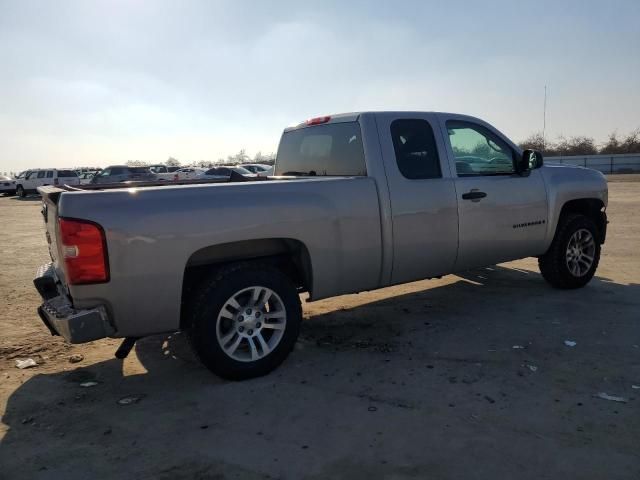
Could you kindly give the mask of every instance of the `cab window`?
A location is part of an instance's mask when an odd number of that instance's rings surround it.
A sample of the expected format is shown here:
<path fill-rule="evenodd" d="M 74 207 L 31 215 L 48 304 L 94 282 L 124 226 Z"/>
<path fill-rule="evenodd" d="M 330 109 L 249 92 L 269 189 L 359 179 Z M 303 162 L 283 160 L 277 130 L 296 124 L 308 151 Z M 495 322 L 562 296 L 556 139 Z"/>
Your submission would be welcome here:
<path fill-rule="evenodd" d="M 442 177 L 440 163 L 433 130 L 427 121 L 418 119 L 400 119 L 392 122 L 390 128 L 398 167 L 403 176 L 408 179 L 430 179 Z"/>
<path fill-rule="evenodd" d="M 278 151 L 275 169 L 275 175 L 309 176 L 366 176 L 366 168 L 360 127 L 357 122 L 344 122 L 310 126 L 288 131 L 283 134 Z"/>
<path fill-rule="evenodd" d="M 456 169 L 458 177 L 475 176 L 502 175 L 509 175 L 514 173 L 514 153 L 507 143 L 485 127 L 473 123 L 461 121 L 446 121 L 449 141 L 456 161 Z"/>

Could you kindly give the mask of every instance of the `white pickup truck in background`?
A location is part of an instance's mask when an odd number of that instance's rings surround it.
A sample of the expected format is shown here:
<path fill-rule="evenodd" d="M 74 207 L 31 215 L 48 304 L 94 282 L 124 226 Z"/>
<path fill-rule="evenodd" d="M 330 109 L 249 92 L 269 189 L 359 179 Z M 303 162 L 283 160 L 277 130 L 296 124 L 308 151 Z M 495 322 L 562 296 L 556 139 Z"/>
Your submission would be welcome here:
<path fill-rule="evenodd" d="M 126 186 L 92 186 L 80 191 L 51 186 L 40 189 L 52 263 L 42 266 L 34 282 L 44 301 L 38 312 L 49 329 L 71 342 L 85 342 L 104 337 L 127 337 L 119 354 L 125 355 L 138 337 L 177 330 L 186 330 L 199 357 L 210 370 L 226 378 L 241 379 L 266 374 L 286 359 L 297 338 L 302 317 L 299 293 L 307 292 L 310 300 L 375 289 L 526 257 L 538 257 L 541 274 L 552 286 L 565 289 L 584 287 L 595 273 L 606 234 L 607 181 L 600 172 L 579 167 L 544 166 L 540 153 L 521 150 L 497 129 L 477 118 L 457 114 L 418 112 L 366 112 L 318 117 L 283 131 L 273 177 L 248 179 L 234 173 L 227 180 L 213 183 Z"/>
<path fill-rule="evenodd" d="M 24 197 L 29 194 L 36 193 L 39 187 L 50 185 L 67 185 L 72 186 L 80 184 L 80 180 L 76 172 L 70 169 L 61 169 L 51 168 L 49 169 L 35 169 L 30 171 L 22 178 L 16 181 L 16 194 L 20 197 Z"/>
<path fill-rule="evenodd" d="M 175 172 L 181 168 L 178 166 L 169 166 L 158 164 L 160 165 L 152 165 L 148 167 L 151 173 L 155 174 L 158 180 L 171 181 L 175 179 Z"/>

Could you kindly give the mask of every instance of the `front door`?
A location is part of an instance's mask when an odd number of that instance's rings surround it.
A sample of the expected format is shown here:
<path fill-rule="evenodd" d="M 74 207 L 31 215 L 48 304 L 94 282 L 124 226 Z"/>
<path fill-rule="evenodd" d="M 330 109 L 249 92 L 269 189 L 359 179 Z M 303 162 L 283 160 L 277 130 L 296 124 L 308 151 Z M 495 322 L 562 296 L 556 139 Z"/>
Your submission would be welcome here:
<path fill-rule="evenodd" d="M 539 170 L 533 170 L 523 177 L 514 172 L 514 161 L 519 152 L 498 132 L 487 124 L 453 117 L 445 117 L 440 120 L 443 136 L 448 139 L 447 149 L 450 161 L 455 171 L 459 221 L 459 248 L 455 267 L 456 271 L 542 254 L 545 242 L 547 215 L 547 201 L 545 185 Z"/>
<path fill-rule="evenodd" d="M 387 114 L 381 113 L 376 115 L 376 120 L 390 196 L 393 231 L 393 254 L 391 283 L 396 284 L 450 273 L 455 262 L 458 236 L 458 217 L 454 181 L 447 161 L 445 146 L 441 135 L 437 135 L 438 125 L 436 115 L 424 113 Z"/>

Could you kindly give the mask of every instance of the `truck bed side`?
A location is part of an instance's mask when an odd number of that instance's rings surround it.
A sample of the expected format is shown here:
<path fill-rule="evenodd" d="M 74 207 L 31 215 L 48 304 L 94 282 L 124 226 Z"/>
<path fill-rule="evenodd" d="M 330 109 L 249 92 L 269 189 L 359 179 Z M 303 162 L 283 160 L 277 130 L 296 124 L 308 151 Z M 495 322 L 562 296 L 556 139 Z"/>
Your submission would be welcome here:
<path fill-rule="evenodd" d="M 185 269 L 194 259 L 237 243 L 240 249 L 252 240 L 281 239 L 299 242 L 308 253 L 313 281 L 309 294 L 315 299 L 376 288 L 381 285 L 381 229 L 377 188 L 373 178 L 326 178 L 130 189 L 62 193 L 57 204 L 57 216 L 91 220 L 105 229 L 111 279 L 105 284 L 68 286 L 75 308 L 91 308 L 102 304 L 116 321 L 116 336 L 134 336 L 179 329 L 182 288 Z M 117 319 L 126 319 L 121 325 Z"/>

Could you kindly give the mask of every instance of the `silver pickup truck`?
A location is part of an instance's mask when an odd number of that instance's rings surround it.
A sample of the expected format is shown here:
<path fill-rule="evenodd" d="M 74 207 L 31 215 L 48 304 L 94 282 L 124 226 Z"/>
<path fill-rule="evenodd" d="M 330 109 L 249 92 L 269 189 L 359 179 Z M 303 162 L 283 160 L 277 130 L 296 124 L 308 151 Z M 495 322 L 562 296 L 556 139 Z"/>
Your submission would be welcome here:
<path fill-rule="evenodd" d="M 412 112 L 364 112 L 315 118 L 283 131 L 273 177 L 249 180 L 237 175 L 224 182 L 187 182 L 172 185 L 146 184 L 40 188 L 52 263 L 41 267 L 34 282 L 44 301 L 38 312 L 51 331 L 76 344 L 110 336 L 126 338 L 116 355 L 124 358 L 138 337 L 165 332 L 186 331 L 198 356 L 209 369 L 224 378 L 239 379 L 267 374 L 286 358 L 298 337 L 301 320 L 300 294 L 306 292 L 310 301 L 404 283 L 526 257 L 538 257 L 541 274 L 552 286 L 567 289 L 585 286 L 595 274 L 606 233 L 607 182 L 600 172 L 583 168 L 545 165 L 538 151 L 522 151 L 494 127 L 476 118 L 456 114 Z"/>

